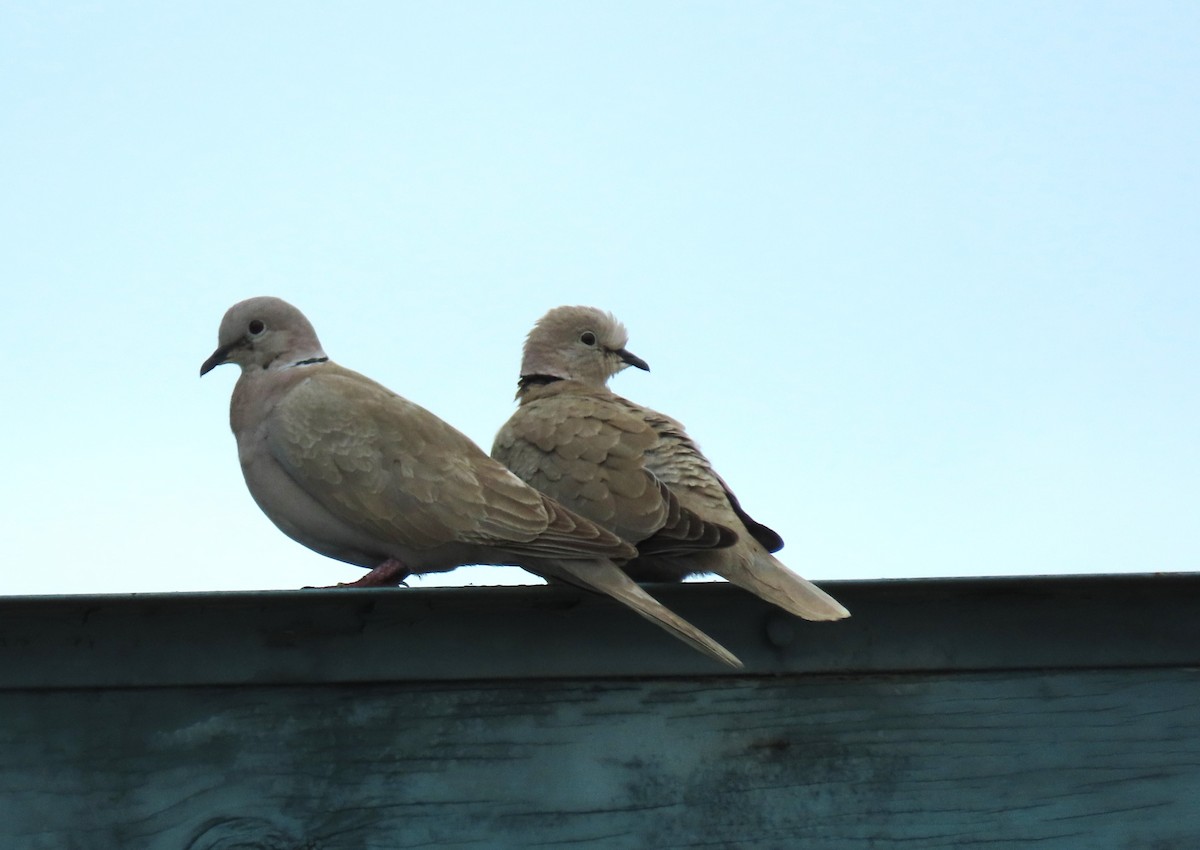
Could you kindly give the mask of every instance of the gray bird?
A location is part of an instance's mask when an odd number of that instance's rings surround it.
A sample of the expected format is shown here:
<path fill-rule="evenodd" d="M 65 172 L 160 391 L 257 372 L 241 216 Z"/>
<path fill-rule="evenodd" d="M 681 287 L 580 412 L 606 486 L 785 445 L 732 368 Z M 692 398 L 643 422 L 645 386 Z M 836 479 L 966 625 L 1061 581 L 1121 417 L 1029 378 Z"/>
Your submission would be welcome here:
<path fill-rule="evenodd" d="M 731 666 L 742 666 L 731 653 L 648 595 L 613 562 L 635 556 L 632 546 L 531 488 L 443 420 L 362 375 L 329 361 L 311 324 L 298 309 L 275 297 L 258 297 L 233 305 L 221 321 L 217 348 L 200 369 L 201 376 L 222 363 L 237 363 L 242 372 L 232 394 L 230 420 L 245 481 L 258 506 L 286 535 L 322 555 L 372 569 L 357 585 L 395 584 L 408 575 L 443 571 L 467 564 L 506 564 L 611 596 L 700 651 Z"/>
<path fill-rule="evenodd" d="M 638 547 L 639 557 L 623 566 L 638 581 L 675 581 L 694 574 L 714 573 L 806 620 L 837 620 L 850 613 L 829 595 L 793 572 L 771 554 L 784 545 L 778 534 L 750 517 L 679 421 L 618 396 L 607 387 L 608 379 L 629 366 L 649 371 L 646 363 L 626 350 L 627 332 L 612 314 L 589 307 L 557 307 L 535 324 L 525 343 L 518 393 L 519 408 L 498 432 L 491 454 L 532 486 Z"/>

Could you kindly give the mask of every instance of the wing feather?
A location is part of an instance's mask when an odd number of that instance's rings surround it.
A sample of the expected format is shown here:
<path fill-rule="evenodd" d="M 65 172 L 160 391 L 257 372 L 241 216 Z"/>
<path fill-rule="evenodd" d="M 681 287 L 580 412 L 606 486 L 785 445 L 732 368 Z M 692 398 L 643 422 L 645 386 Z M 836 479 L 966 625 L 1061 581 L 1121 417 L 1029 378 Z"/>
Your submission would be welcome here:
<path fill-rule="evenodd" d="M 530 557 L 608 556 L 629 558 L 633 551 L 616 537 L 579 518 L 566 518 L 562 509 L 550 509 L 546 499 L 484 453 L 470 439 L 428 411 L 356 373 L 331 364 L 300 383 L 277 405 L 268 422 L 267 443 L 274 457 L 295 481 L 335 516 L 383 541 L 411 548 L 430 549 L 450 544 L 470 544 Z"/>

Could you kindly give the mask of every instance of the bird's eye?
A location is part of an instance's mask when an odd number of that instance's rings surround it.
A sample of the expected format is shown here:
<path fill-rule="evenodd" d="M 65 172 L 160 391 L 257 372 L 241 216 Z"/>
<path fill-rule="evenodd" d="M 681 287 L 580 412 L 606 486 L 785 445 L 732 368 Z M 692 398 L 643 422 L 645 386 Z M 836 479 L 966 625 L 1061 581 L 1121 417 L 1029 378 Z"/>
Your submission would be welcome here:
<path fill-rule="evenodd" d="M 580 337 L 580 341 L 585 345 L 592 346 L 596 344 L 596 338 L 595 334 L 589 331 L 583 332 Z"/>
<path fill-rule="evenodd" d="M 248 325 L 249 335 L 256 336 L 262 333 L 265 329 L 265 324 L 260 320 L 256 319 L 250 321 Z"/>

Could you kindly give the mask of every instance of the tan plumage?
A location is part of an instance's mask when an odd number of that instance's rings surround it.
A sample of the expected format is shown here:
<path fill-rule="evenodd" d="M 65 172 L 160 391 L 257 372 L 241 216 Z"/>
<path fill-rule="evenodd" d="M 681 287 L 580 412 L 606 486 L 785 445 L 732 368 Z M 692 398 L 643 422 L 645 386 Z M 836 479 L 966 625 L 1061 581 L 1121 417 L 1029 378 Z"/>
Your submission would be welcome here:
<path fill-rule="evenodd" d="M 498 433 L 491 454 L 536 488 L 637 546 L 639 557 L 623 566 L 638 581 L 678 580 L 692 574 L 712 572 L 799 616 L 812 620 L 833 620 L 848 616 L 848 611 L 827 594 L 787 568 L 771 554 L 784 544 L 775 532 L 751 518 L 678 421 L 610 392 L 606 380 L 629 365 L 649 368 L 625 349 L 628 334 L 614 316 L 589 307 L 557 307 L 545 315 L 528 335 L 523 358 L 518 409 Z"/>
<path fill-rule="evenodd" d="M 298 310 L 277 298 L 255 298 L 233 305 L 221 323 L 218 348 L 202 367 L 201 375 L 223 362 L 235 362 L 243 369 L 232 396 L 230 417 L 247 486 L 258 505 L 283 532 L 313 550 L 339 560 L 374 569 L 387 565 L 401 570 L 399 576 L 448 570 L 464 564 L 486 563 L 514 565 L 612 596 L 699 650 L 732 666 L 741 666 L 733 655 L 645 593 L 612 562 L 637 554 L 631 545 L 531 488 L 444 421 L 362 375 L 328 361 L 311 325 Z"/>

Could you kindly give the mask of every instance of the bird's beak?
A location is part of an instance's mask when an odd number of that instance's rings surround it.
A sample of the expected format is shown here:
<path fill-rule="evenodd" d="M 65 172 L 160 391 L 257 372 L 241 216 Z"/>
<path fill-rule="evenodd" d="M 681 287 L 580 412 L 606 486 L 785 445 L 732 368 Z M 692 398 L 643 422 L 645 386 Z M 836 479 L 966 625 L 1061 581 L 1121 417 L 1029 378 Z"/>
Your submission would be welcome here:
<path fill-rule="evenodd" d="M 644 360 L 625 349 L 621 348 L 612 352 L 617 355 L 625 364 L 635 367 L 644 371 L 650 371 L 650 367 Z"/>
<path fill-rule="evenodd" d="M 200 376 L 203 376 L 217 366 L 225 363 L 230 352 L 236 346 L 242 342 L 238 340 L 218 347 L 206 361 L 202 365 L 200 369 Z"/>

